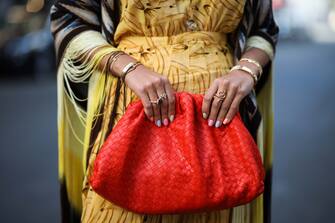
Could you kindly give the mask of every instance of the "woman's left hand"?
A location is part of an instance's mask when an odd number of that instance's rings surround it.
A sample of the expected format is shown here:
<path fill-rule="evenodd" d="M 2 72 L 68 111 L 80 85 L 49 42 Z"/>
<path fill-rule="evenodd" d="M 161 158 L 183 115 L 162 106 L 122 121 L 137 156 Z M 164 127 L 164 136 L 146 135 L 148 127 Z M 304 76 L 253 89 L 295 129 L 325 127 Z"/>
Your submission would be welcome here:
<path fill-rule="evenodd" d="M 227 124 L 232 120 L 234 116 L 239 110 L 239 106 L 241 101 L 245 96 L 249 94 L 252 89 L 254 84 L 254 80 L 250 75 L 243 71 L 239 70 L 234 70 L 223 76 L 219 78 L 215 79 L 205 94 L 202 106 L 203 117 L 208 119 L 208 125 L 211 126 L 219 127 L 223 124 Z M 222 101 L 217 97 L 213 97 L 220 92 L 224 92 L 225 97 Z"/>

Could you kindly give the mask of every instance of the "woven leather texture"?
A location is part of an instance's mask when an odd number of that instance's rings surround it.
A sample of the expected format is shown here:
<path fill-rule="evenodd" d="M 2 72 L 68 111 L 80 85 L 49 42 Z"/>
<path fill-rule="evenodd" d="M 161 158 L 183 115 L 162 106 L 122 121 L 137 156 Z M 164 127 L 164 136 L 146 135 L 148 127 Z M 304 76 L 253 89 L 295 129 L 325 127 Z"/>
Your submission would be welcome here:
<path fill-rule="evenodd" d="M 203 119 L 201 109 L 203 95 L 182 91 L 176 93 L 176 113 L 175 120 L 167 126 L 158 127 L 146 117 L 140 99 L 129 104 L 126 111 L 114 127 L 111 133 L 107 138 L 96 158 L 90 181 L 92 188 L 101 196 L 117 205 L 134 212 L 152 214 L 190 213 L 222 209 L 234 207 L 251 201 L 264 191 L 264 170 L 260 153 L 255 142 L 244 125 L 238 113 L 229 124 L 217 128 L 208 126 L 207 120 Z"/>

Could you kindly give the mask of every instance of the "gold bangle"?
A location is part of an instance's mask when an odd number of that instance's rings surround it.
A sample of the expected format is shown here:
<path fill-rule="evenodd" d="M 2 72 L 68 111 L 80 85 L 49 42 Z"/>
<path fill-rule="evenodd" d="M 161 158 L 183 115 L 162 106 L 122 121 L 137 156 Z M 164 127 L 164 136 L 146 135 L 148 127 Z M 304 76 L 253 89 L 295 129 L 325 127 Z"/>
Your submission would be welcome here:
<path fill-rule="evenodd" d="M 111 63 L 109 69 L 111 69 L 111 71 L 114 64 L 121 55 L 125 55 L 126 53 L 122 51 L 115 51 L 117 52 L 113 52 L 111 56 Z"/>
<path fill-rule="evenodd" d="M 126 75 L 137 67 L 137 66 L 142 65 L 141 62 L 137 61 L 138 62 L 130 62 L 123 68 L 121 77 L 122 81 L 123 83 L 125 79 L 125 77 Z"/>
<path fill-rule="evenodd" d="M 244 61 L 254 64 L 259 70 L 259 76 L 257 77 L 261 77 L 262 73 L 263 73 L 263 69 L 259 62 L 258 62 L 255 60 L 248 58 L 241 58 L 240 61 Z"/>
<path fill-rule="evenodd" d="M 120 56 L 124 54 L 126 54 L 122 51 L 115 51 L 111 53 L 110 54 L 110 55 L 108 59 L 106 64 L 108 71 L 112 71 L 112 69 L 113 65 L 118 58 Z"/>
<path fill-rule="evenodd" d="M 249 68 L 245 66 L 239 65 L 235 65 L 235 66 L 231 68 L 230 72 L 236 70 L 240 70 L 244 71 L 250 75 L 251 75 L 254 81 L 254 84 L 255 86 L 258 81 L 258 78 L 256 74 Z"/>

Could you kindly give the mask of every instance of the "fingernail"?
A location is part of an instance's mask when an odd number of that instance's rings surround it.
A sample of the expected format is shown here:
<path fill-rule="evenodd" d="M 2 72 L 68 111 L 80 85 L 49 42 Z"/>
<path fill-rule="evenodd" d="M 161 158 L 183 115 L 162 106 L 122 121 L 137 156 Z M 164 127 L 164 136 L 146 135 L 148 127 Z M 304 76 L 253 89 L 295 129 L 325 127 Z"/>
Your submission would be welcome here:
<path fill-rule="evenodd" d="M 210 126 L 213 126 L 214 122 L 214 121 L 210 119 L 208 122 L 209 127 Z"/>
<path fill-rule="evenodd" d="M 174 119 L 174 115 L 170 115 L 169 120 L 170 118 L 170 122 L 172 122 Z"/>
<path fill-rule="evenodd" d="M 204 112 L 203 114 L 203 118 L 206 119 L 207 118 L 207 114 Z"/>
<path fill-rule="evenodd" d="M 160 127 L 161 127 L 161 120 L 157 120 L 156 123 L 157 126 Z"/>
<path fill-rule="evenodd" d="M 222 122 L 218 120 L 217 120 L 215 124 L 216 129 L 217 128 L 221 126 Z"/>
<path fill-rule="evenodd" d="M 227 119 L 228 118 L 224 119 L 223 124 L 225 125 L 230 121 Z"/>
<path fill-rule="evenodd" d="M 169 122 L 167 118 L 165 118 L 163 122 L 164 125 L 167 126 Z"/>

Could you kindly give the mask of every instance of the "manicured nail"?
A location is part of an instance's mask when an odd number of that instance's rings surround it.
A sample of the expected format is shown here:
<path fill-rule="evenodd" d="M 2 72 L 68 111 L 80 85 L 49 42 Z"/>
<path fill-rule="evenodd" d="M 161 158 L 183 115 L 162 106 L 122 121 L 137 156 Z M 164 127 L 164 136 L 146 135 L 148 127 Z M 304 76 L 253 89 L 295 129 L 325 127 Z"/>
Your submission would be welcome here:
<path fill-rule="evenodd" d="M 225 125 L 230 121 L 227 119 L 228 118 L 224 119 L 223 124 Z"/>
<path fill-rule="evenodd" d="M 174 119 L 174 115 L 170 115 L 169 120 L 170 118 L 170 122 L 172 122 Z"/>
<path fill-rule="evenodd" d="M 164 125 L 167 126 L 169 122 L 167 118 L 165 118 L 163 122 Z"/>
<path fill-rule="evenodd" d="M 217 120 L 215 124 L 216 129 L 217 128 L 221 126 L 222 122 L 218 120 Z"/>
<path fill-rule="evenodd" d="M 210 126 L 213 126 L 214 122 L 214 121 L 210 119 L 208 122 L 209 127 Z"/>
<path fill-rule="evenodd" d="M 207 118 L 207 114 L 204 112 L 203 114 L 203 118 L 206 119 Z"/>
<path fill-rule="evenodd" d="M 160 127 L 161 127 L 161 120 L 157 120 L 156 123 L 157 126 Z"/>

